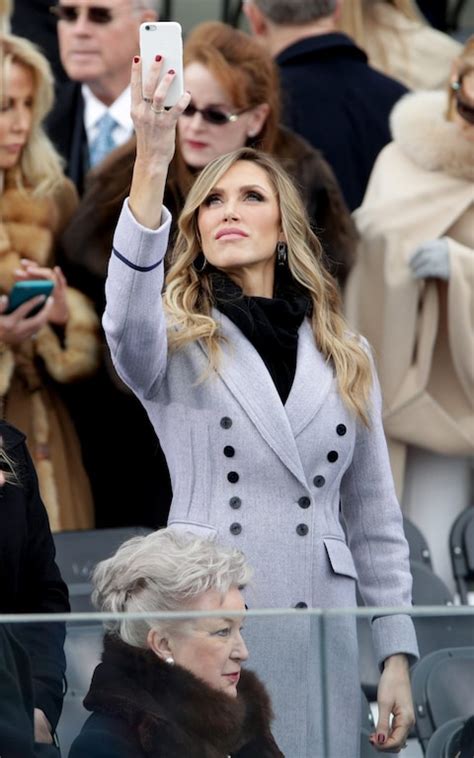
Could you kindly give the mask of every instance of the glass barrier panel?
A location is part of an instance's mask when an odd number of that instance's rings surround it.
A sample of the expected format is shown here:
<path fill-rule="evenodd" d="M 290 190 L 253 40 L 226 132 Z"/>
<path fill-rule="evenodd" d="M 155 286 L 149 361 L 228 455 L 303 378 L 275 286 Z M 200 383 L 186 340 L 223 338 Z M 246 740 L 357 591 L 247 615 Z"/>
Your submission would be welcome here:
<path fill-rule="evenodd" d="M 370 737 L 375 733 L 378 719 L 377 690 L 380 674 L 378 655 L 396 646 L 397 634 L 409 641 L 410 618 L 396 609 L 364 609 L 350 610 L 284 610 L 171 614 L 75 614 L 48 616 L 0 616 L 0 758 L 29 758 L 34 756 L 82 758 L 166 755 L 167 739 L 180 745 L 182 758 L 200 756 L 199 748 L 217 756 L 264 758 L 283 755 L 289 758 L 364 758 L 381 754 L 372 747 Z M 474 712 L 474 607 L 413 607 L 411 614 L 422 659 L 411 670 L 411 685 L 417 723 L 408 735 L 404 758 L 441 758 L 445 753 L 430 752 L 438 739 L 457 740 L 463 724 Z M 36 706 L 36 736 L 48 740 L 48 722 L 43 721 L 42 711 L 54 729 L 55 744 L 34 744 L 33 711 Z"/>

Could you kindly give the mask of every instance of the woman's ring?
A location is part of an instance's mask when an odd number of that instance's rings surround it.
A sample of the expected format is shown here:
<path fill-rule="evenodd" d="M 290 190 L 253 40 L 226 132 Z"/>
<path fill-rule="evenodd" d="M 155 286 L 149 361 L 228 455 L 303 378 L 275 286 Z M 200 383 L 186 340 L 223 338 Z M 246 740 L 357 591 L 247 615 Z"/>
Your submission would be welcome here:
<path fill-rule="evenodd" d="M 143 96 L 143 101 L 149 104 L 151 104 L 153 102 L 152 98 L 144 97 Z"/>
<path fill-rule="evenodd" d="M 157 114 L 161 114 L 165 112 L 165 108 L 163 106 L 158 108 L 154 107 L 152 103 L 151 106 L 150 105 L 152 111 Z"/>

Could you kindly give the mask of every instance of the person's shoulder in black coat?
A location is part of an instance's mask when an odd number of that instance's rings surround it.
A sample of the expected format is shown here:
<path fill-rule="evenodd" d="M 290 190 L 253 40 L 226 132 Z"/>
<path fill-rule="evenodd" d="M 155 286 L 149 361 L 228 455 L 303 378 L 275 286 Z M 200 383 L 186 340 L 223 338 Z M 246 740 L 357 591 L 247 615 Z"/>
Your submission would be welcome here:
<path fill-rule="evenodd" d="M 67 587 L 62 580 L 55 559 L 55 549 L 46 511 L 40 496 L 37 477 L 23 434 L 5 422 L 0 420 L 1 468 L 6 472 L 7 480 L 0 489 L 0 561 L 1 569 L 0 613 L 64 613 L 70 610 Z M 55 729 L 62 707 L 65 660 L 63 648 L 65 632 L 64 624 L 57 623 L 15 625 L 15 634 L 29 655 L 32 670 L 34 689 L 34 705 L 43 711 L 51 724 Z"/>
<path fill-rule="evenodd" d="M 301 39 L 280 52 L 276 58 L 282 84 L 283 117 L 286 125 L 309 141 L 312 146 L 321 151 L 336 175 L 350 211 L 361 204 L 374 162 L 381 149 L 391 140 L 389 116 L 394 105 L 407 91 L 403 84 L 377 71 L 370 66 L 365 52 L 358 48 L 350 38 L 343 34 L 334 32 Z"/>

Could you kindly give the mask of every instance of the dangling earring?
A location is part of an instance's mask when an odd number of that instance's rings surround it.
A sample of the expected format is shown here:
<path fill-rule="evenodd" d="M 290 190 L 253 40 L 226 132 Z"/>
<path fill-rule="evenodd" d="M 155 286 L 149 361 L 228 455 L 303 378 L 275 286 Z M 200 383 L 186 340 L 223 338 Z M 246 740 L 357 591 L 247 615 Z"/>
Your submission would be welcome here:
<path fill-rule="evenodd" d="M 203 272 L 206 268 L 208 263 L 202 251 L 201 251 L 194 260 L 192 264 L 195 271 L 199 274 Z"/>
<path fill-rule="evenodd" d="M 165 662 L 169 665 L 173 666 L 175 662 L 173 657 L 171 656 L 167 656 L 169 657 L 165 658 Z"/>
<path fill-rule="evenodd" d="M 283 241 L 279 241 L 276 246 L 277 262 L 277 266 L 284 266 L 287 264 L 288 256 L 288 248 L 287 243 Z"/>

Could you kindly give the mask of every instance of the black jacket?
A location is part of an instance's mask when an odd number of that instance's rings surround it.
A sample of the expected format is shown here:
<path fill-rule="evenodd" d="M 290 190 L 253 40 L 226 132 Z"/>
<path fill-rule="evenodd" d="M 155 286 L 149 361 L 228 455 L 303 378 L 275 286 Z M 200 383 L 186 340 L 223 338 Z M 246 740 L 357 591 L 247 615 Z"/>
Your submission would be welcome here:
<path fill-rule="evenodd" d="M 286 124 L 320 150 L 333 169 L 350 211 L 361 204 L 372 168 L 378 153 L 391 139 L 389 127 L 389 115 L 395 103 L 407 90 L 402 84 L 372 69 L 368 64 L 366 55 L 345 34 L 331 33 L 303 39 L 282 51 L 276 58 L 280 71 L 283 99 L 283 117 Z"/>
<path fill-rule="evenodd" d="M 86 708 L 94 712 L 71 748 L 69 758 L 224 758 L 230 754 L 233 758 L 283 758 L 270 733 L 271 710 L 268 696 L 263 686 L 252 672 L 243 671 L 238 687 L 239 694 L 236 699 L 212 689 L 181 666 L 165 664 L 151 651 L 132 647 L 113 637 L 106 637 L 102 662 L 95 670 L 90 690 L 84 701 Z"/>
<path fill-rule="evenodd" d="M 33 733 L 33 696 L 31 680 L 31 672 L 27 654 L 18 642 L 7 625 L 0 625 L 0 755 L 4 758 L 33 758 L 34 754 Z"/>
<path fill-rule="evenodd" d="M 65 161 L 65 173 L 75 184 L 79 194 L 83 192 L 85 177 L 89 168 L 89 155 L 86 131 L 84 124 L 84 103 L 81 84 L 70 81 L 57 83 L 55 97 L 55 106 L 46 119 L 45 127 L 49 137 L 58 151 Z"/>
<path fill-rule="evenodd" d="M 63 613 L 69 611 L 68 593 L 55 562 L 55 550 L 47 515 L 39 494 L 36 472 L 26 447 L 24 435 L 5 422 L 0 421 L 0 432 L 3 447 L 10 460 L 18 482 L 5 483 L 0 489 L 0 613 Z M 65 663 L 63 648 L 65 628 L 63 623 L 43 624 L 12 624 L 12 630 L 29 655 L 34 685 L 34 706 L 43 710 L 54 729 L 58 721 L 62 706 Z"/>

